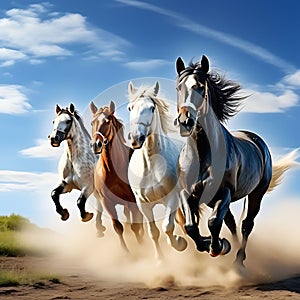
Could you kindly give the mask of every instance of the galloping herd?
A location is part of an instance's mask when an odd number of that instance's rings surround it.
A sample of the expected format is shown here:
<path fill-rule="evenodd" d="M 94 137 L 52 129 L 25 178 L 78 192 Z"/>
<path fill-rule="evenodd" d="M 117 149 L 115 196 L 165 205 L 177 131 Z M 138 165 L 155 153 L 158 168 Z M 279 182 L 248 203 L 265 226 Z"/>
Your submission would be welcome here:
<path fill-rule="evenodd" d="M 51 193 L 57 212 L 65 222 L 69 217 L 69 211 L 60 205 L 60 195 L 76 189 L 81 191 L 77 203 L 83 223 L 93 219 L 93 213 L 86 211 L 85 206 L 88 197 L 93 193 L 97 200 L 96 228 L 99 236 L 103 236 L 106 229 L 102 222 L 103 208 L 107 211 L 123 248 L 128 251 L 123 235 L 124 230 L 116 209 L 116 205 L 122 205 L 127 220 L 138 242 L 142 242 L 144 233 L 143 220 L 147 222 L 149 235 L 153 242 L 157 259 L 163 257 L 159 242 L 160 232 L 155 221 L 154 206 L 160 203 L 165 206 L 162 228 L 171 246 L 178 251 L 183 251 L 187 248 L 186 234 L 193 239 L 198 251 L 207 252 L 212 256 L 224 255 L 232 249 L 230 243 L 227 239 L 219 237 L 223 221 L 232 233 L 233 238 L 237 240 L 237 228 L 229 203 L 242 199 L 248 199 L 247 214 L 242 223 L 242 242 L 236 256 L 236 265 L 244 267 L 243 263 L 246 257 L 246 244 L 254 224 L 254 220 L 260 209 L 261 200 L 265 194 L 275 188 L 281 181 L 283 173 L 296 164 L 296 150 L 290 153 L 274 164 L 267 146 L 259 136 L 252 132 L 244 131 L 229 132 L 222 123 L 238 112 L 238 106 L 246 98 L 239 95 L 240 85 L 209 69 L 209 60 L 203 55 L 201 61 L 186 66 L 181 58 L 176 60 L 177 78 L 176 86 L 177 94 L 177 116 L 173 117 L 169 111 L 169 105 L 166 100 L 159 97 L 159 82 L 150 87 L 146 86 L 135 87 L 131 81 L 128 85 L 128 108 L 130 116 L 129 140 L 132 147 L 127 146 L 124 136 L 124 125 L 115 117 L 115 105 L 112 100 L 107 106 L 98 107 L 91 101 L 90 108 L 92 115 L 92 136 L 86 128 L 72 103 L 67 109 L 56 105 L 56 117 L 53 123 L 53 130 L 49 137 L 52 147 L 58 147 L 65 140 L 65 150 L 60 160 L 59 167 L 60 183 Z M 199 206 L 202 202 L 213 210 L 207 224 L 212 236 L 206 237 L 201 235 L 198 227 L 201 217 Z M 186 137 L 185 142 L 180 152 L 173 142 L 169 134 L 179 129 L 181 136 Z M 174 235 L 175 219 L 182 229 L 182 236 Z"/>

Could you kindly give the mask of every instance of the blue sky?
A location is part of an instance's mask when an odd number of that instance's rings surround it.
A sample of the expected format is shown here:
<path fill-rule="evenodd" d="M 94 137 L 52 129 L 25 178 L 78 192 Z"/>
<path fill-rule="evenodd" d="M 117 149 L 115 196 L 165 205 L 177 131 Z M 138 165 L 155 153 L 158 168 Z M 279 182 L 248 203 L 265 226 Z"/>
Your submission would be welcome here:
<path fill-rule="evenodd" d="M 210 59 L 211 67 L 225 73 L 227 77 L 240 82 L 246 93 L 251 94 L 241 113 L 227 123 L 229 128 L 251 130 L 261 135 L 269 145 L 274 158 L 300 146 L 299 122 L 300 68 L 299 16 L 300 2 L 290 1 L 284 5 L 279 1 L 202 1 L 194 0 L 185 2 L 176 0 L 168 1 L 103 0 L 71 1 L 63 0 L 40 2 L 18 1 L 2 1 L 0 5 L 0 124 L 1 132 L 0 181 L 0 214 L 20 213 L 43 226 L 52 226 L 58 220 L 50 194 L 58 179 L 57 165 L 61 150 L 50 147 L 47 137 L 52 129 L 55 103 L 66 106 L 72 101 L 81 114 L 87 111 L 89 102 L 104 91 L 111 91 L 111 87 L 120 84 L 126 96 L 126 83 L 137 78 L 151 77 L 172 80 L 176 79 L 175 62 L 179 55 L 187 62 L 199 59 L 203 53 Z M 299 198 L 298 182 L 299 170 L 290 172 L 282 185 L 272 195 L 277 199 L 287 195 L 295 199 Z M 64 200 L 65 206 L 76 208 L 76 195 L 72 194 Z M 124 104 L 124 97 L 115 100 L 119 106 Z M 79 213 L 75 210 L 75 218 L 79 220 Z"/>

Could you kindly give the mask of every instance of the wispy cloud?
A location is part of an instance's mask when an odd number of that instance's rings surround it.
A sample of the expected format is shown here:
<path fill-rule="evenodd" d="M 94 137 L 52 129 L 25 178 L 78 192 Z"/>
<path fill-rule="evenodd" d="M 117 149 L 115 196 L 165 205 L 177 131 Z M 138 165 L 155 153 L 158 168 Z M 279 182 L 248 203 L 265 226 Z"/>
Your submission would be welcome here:
<path fill-rule="evenodd" d="M 288 75 L 283 78 L 283 81 L 284 83 L 289 85 L 295 88 L 300 88 L 300 70 L 298 70 L 292 74 Z"/>
<path fill-rule="evenodd" d="M 58 174 L 48 172 L 44 173 L 24 172 L 20 171 L 4 170 L 0 170 L 0 192 L 4 192 L 27 191 L 38 191 L 46 189 L 49 189 L 49 186 L 52 185 L 54 186 L 58 181 Z"/>
<path fill-rule="evenodd" d="M 25 59 L 32 63 L 41 62 L 43 58 L 57 56 L 68 56 L 73 55 L 75 50 L 71 45 L 80 45 L 91 51 L 96 55 L 100 56 L 104 53 L 106 57 L 115 58 L 116 55 L 120 56 L 124 55 L 123 49 L 131 44 L 128 41 L 114 34 L 99 28 L 94 28 L 88 23 L 83 15 L 76 13 L 67 13 L 63 14 L 51 11 L 51 5 L 47 3 L 29 5 L 27 9 L 18 9 L 16 8 L 6 11 L 5 17 L 0 18 L 0 62 L 2 66 L 8 66 Z"/>
<path fill-rule="evenodd" d="M 155 69 L 164 65 L 172 64 L 169 61 L 161 59 L 146 59 L 148 60 L 131 61 L 124 64 L 126 66 L 132 69 L 139 71 L 146 72 Z"/>
<path fill-rule="evenodd" d="M 261 92 L 249 90 L 245 90 L 246 95 L 252 95 L 244 101 L 243 106 L 242 112 L 263 113 L 276 113 L 283 112 L 288 109 L 298 104 L 299 96 L 291 90 L 286 90 L 281 94 L 277 95 L 273 93 L 267 92 Z"/>
<path fill-rule="evenodd" d="M 31 108 L 31 106 L 28 102 L 28 99 L 26 95 L 22 92 L 23 88 L 22 86 L 18 85 L 0 85 L 0 115 L 1 113 L 12 114 L 19 114 L 23 113 L 27 111 Z"/>
<path fill-rule="evenodd" d="M 189 18 L 170 10 L 165 9 L 142 1 L 130 0 L 115 0 L 115 1 L 126 5 L 135 7 L 141 9 L 150 11 L 167 17 L 174 21 L 175 26 L 183 28 L 198 35 L 205 36 L 220 42 L 242 50 L 244 52 L 252 55 L 267 63 L 277 67 L 286 73 L 290 73 L 295 71 L 295 67 L 289 63 L 265 49 L 257 45 L 250 42 L 231 35 L 224 32 L 215 30 L 193 21 Z"/>
<path fill-rule="evenodd" d="M 36 146 L 21 150 L 20 153 L 24 156 L 32 158 L 47 158 L 51 159 L 53 158 L 57 158 L 61 156 L 63 147 L 55 148 L 53 148 L 48 140 L 38 139 L 36 142 Z"/>

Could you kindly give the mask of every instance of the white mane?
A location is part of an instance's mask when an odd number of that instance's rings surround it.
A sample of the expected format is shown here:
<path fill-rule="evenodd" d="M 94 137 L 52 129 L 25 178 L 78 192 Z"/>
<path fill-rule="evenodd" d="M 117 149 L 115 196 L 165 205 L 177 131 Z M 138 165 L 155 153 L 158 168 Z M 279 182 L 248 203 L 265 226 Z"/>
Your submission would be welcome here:
<path fill-rule="evenodd" d="M 159 98 L 155 95 L 153 88 L 148 86 L 140 86 L 136 91 L 135 93 L 131 94 L 128 95 L 129 103 L 133 104 L 137 101 L 142 97 L 150 98 L 153 101 L 157 108 L 159 113 L 160 121 L 163 132 L 166 134 L 169 132 L 175 132 L 176 130 L 173 124 L 173 117 L 169 112 L 169 105 L 166 101 L 165 99 Z"/>

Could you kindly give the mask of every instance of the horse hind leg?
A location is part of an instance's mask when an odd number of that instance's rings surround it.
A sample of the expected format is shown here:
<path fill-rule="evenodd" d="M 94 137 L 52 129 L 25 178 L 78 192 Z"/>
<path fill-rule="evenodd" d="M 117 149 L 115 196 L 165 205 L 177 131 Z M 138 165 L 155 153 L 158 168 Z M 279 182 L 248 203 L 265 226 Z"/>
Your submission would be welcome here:
<path fill-rule="evenodd" d="M 246 247 L 248 239 L 249 236 L 254 226 L 254 220 L 258 213 L 260 209 L 261 201 L 263 197 L 267 190 L 267 186 L 263 188 L 262 189 L 260 184 L 252 193 L 248 195 L 248 209 L 246 218 L 243 220 L 242 225 L 242 243 L 240 248 L 237 253 L 235 261 L 235 265 L 239 267 L 244 267 L 244 263 L 243 263 L 246 258 Z"/>
<path fill-rule="evenodd" d="M 230 231 L 233 237 L 234 242 L 237 243 L 238 243 L 237 228 L 236 224 L 235 219 L 230 209 L 231 208 L 229 208 L 224 218 L 224 221 L 226 225 Z"/>
<path fill-rule="evenodd" d="M 69 214 L 68 210 L 62 207 L 60 203 L 60 198 L 59 200 L 60 195 L 64 193 L 64 189 L 65 189 L 66 184 L 63 180 L 63 182 L 51 192 L 51 196 L 55 204 L 57 213 L 61 215 L 61 220 L 65 221 L 69 218 Z"/>

